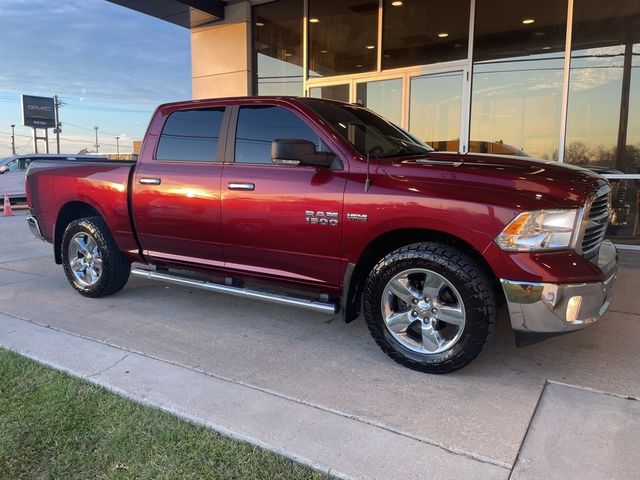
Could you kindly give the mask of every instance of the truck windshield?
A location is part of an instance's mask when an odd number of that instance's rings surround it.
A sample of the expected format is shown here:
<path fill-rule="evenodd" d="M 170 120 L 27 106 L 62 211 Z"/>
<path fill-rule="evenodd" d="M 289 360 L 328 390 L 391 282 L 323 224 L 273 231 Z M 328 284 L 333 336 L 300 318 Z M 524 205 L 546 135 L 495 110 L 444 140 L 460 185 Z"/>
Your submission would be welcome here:
<path fill-rule="evenodd" d="M 368 154 L 372 158 L 380 158 L 402 156 L 423 155 L 434 150 L 401 128 L 391 123 L 367 109 L 359 106 L 315 100 L 305 99 L 305 103 L 327 122 L 335 131 L 347 141 L 364 157 Z"/>

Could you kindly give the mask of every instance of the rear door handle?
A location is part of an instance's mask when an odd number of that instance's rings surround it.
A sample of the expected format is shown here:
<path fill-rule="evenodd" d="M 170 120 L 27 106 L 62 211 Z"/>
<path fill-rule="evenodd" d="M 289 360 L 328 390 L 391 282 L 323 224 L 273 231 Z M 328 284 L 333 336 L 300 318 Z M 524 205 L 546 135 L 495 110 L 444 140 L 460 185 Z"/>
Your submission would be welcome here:
<path fill-rule="evenodd" d="M 139 180 L 139 183 L 145 185 L 159 185 L 161 184 L 161 180 L 162 179 L 158 178 L 141 177 Z"/>
<path fill-rule="evenodd" d="M 255 190 L 255 185 L 256 184 L 247 182 L 248 183 L 238 182 L 229 182 L 228 185 L 228 189 L 231 190 L 240 190 L 251 191 Z"/>

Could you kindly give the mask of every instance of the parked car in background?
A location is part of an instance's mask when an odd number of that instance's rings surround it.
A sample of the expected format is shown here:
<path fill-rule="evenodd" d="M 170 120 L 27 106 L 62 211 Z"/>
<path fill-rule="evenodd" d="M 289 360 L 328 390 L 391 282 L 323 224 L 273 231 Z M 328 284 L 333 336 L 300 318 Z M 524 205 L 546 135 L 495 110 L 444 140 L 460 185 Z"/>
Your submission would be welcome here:
<path fill-rule="evenodd" d="M 12 203 L 21 202 L 26 202 L 25 181 L 26 172 L 33 160 L 75 160 L 82 161 L 90 159 L 106 160 L 107 157 L 83 155 L 79 156 L 71 154 L 26 154 L 24 155 L 14 155 L 0 159 L 0 196 L 8 195 Z"/>
<path fill-rule="evenodd" d="M 0 174 L 11 172 L 26 171 L 31 161 L 31 156 L 10 156 L 0 160 Z"/>

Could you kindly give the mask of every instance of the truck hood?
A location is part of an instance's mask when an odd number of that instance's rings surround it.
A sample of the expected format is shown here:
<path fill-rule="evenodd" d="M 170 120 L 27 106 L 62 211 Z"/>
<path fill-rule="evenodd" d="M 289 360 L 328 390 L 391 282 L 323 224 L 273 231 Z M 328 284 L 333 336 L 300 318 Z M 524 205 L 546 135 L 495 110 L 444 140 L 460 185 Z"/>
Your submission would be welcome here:
<path fill-rule="evenodd" d="M 501 203 L 513 203 L 515 195 L 518 203 L 535 204 L 537 208 L 545 208 L 549 206 L 568 207 L 583 206 L 589 194 L 608 181 L 601 176 L 589 170 L 552 161 L 537 160 L 513 156 L 494 156 L 479 154 L 462 154 L 433 152 L 423 157 L 413 157 L 395 158 L 380 160 L 380 167 L 391 177 L 399 181 L 420 184 L 429 183 L 444 186 L 476 191 L 480 190 L 484 191 L 482 197 L 486 196 L 488 190 L 492 192 L 491 198 Z"/>

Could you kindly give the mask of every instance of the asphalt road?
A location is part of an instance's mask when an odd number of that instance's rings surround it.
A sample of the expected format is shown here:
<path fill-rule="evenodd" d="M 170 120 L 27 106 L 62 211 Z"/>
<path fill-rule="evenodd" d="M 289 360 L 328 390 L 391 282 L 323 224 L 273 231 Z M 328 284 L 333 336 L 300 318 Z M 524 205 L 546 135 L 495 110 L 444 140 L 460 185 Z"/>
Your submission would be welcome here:
<path fill-rule="evenodd" d="M 453 374 L 441 376 L 422 374 L 399 366 L 384 355 L 369 336 L 363 320 L 346 325 L 339 318 L 300 310 L 132 278 L 122 292 L 104 299 L 85 299 L 70 288 L 61 267 L 54 264 L 50 246 L 32 238 L 21 215 L 0 219 L 0 312 L 74 333 L 251 386 L 393 431 L 487 463 L 516 472 L 532 472 L 519 459 L 519 453 L 536 459 L 536 437 L 526 436 L 529 430 L 547 434 L 549 426 L 536 429 L 537 410 L 550 412 L 540 419 L 541 425 L 563 412 L 562 386 L 556 384 L 548 401 L 549 381 L 625 397 L 640 398 L 640 260 L 625 256 L 610 311 L 603 320 L 584 331 L 558 337 L 526 348 L 516 349 L 504 310 L 491 343 L 471 365 Z M 586 392 L 584 412 L 590 412 L 613 396 Z M 626 423 L 640 425 L 640 411 L 635 410 L 623 419 Z M 616 455 L 632 455 L 618 445 Z M 635 448 L 632 442 L 624 441 L 628 449 Z M 617 462 L 613 452 L 607 461 Z"/>

